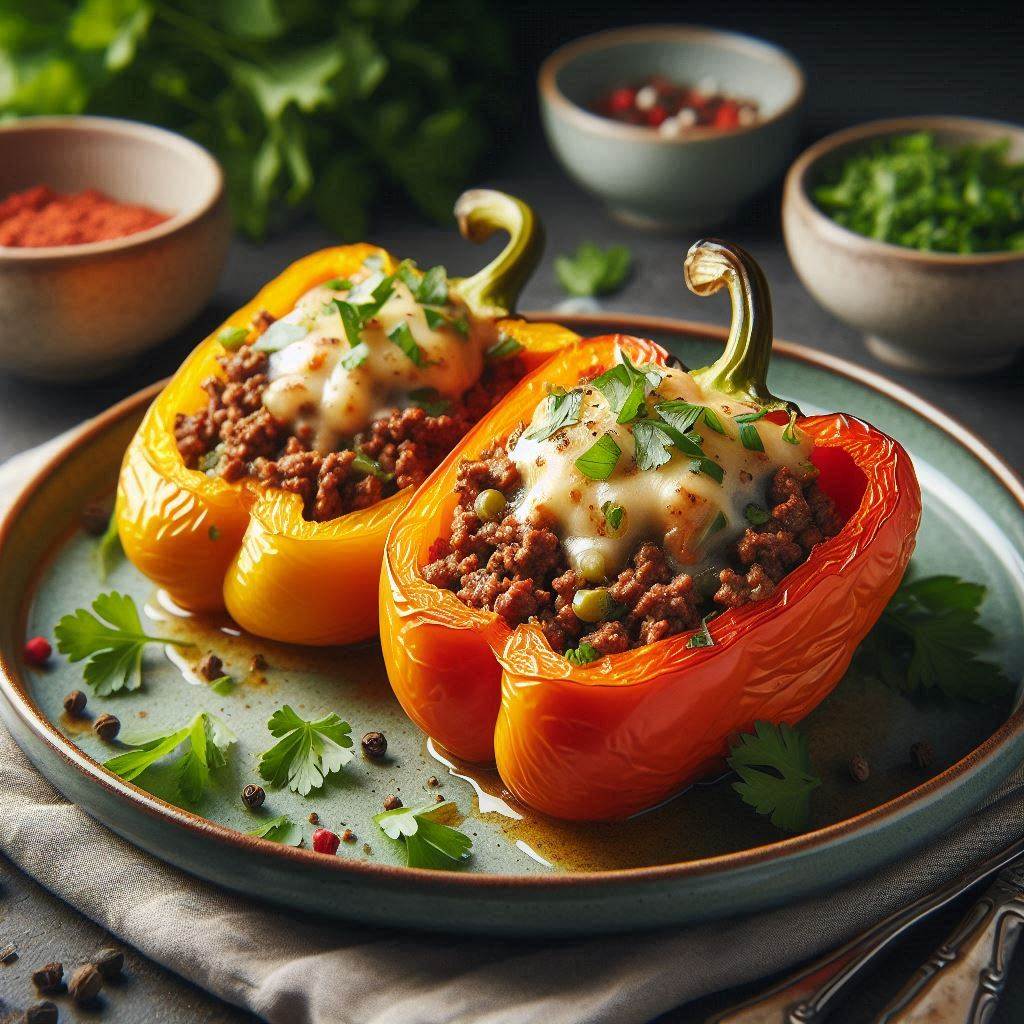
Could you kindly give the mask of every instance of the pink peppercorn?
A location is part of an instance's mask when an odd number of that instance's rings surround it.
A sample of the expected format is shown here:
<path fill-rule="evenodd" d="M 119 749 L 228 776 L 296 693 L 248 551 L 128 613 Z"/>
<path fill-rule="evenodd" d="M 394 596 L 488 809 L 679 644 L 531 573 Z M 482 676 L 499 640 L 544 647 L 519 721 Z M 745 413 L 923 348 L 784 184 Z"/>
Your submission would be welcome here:
<path fill-rule="evenodd" d="M 634 105 L 636 93 L 634 89 L 623 87 L 612 91 L 608 101 L 610 109 L 614 112 L 623 113 L 630 110 Z"/>
<path fill-rule="evenodd" d="M 312 841 L 313 849 L 317 852 L 332 855 L 336 854 L 339 847 L 340 839 L 338 835 L 331 831 L 323 828 L 317 828 L 312 834 Z"/>
<path fill-rule="evenodd" d="M 52 648 L 50 643 L 45 637 L 37 636 L 30 639 L 25 643 L 23 652 L 24 660 L 30 665 L 39 667 L 43 665 L 51 658 Z"/>

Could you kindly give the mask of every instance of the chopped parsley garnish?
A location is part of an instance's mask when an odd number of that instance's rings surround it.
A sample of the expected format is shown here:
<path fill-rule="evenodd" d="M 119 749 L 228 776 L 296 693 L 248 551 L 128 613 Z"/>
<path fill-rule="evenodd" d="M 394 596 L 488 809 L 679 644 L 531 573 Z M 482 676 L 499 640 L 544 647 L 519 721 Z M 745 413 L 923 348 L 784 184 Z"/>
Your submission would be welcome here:
<path fill-rule="evenodd" d="M 226 765 L 226 752 L 237 738 L 222 720 L 207 712 L 201 712 L 195 716 L 189 724 L 177 730 L 136 742 L 125 740 L 126 744 L 134 748 L 104 762 L 104 767 L 127 781 L 133 781 L 163 758 L 170 756 L 184 744 L 183 752 L 175 766 L 175 782 L 181 796 L 186 802 L 197 803 L 210 783 L 212 773 Z"/>
<path fill-rule="evenodd" d="M 666 425 L 653 420 L 638 420 L 632 426 L 635 448 L 635 461 L 640 471 L 650 471 L 658 468 L 670 460 L 673 441 L 666 431 L 661 428 Z"/>
<path fill-rule="evenodd" d="M 609 500 L 604 502 L 601 507 L 607 526 L 613 531 L 617 531 L 620 527 L 624 518 L 625 510 L 622 506 Z"/>
<path fill-rule="evenodd" d="M 115 566 L 125 556 L 118 531 L 116 513 L 112 512 L 106 529 L 97 542 L 95 551 L 98 574 L 101 582 L 105 582 L 109 574 Z"/>
<path fill-rule="evenodd" d="M 93 614 L 83 607 L 61 618 L 54 630 L 58 648 L 71 662 L 86 661 L 83 677 L 99 696 L 107 695 L 123 690 L 136 690 L 141 686 L 143 648 L 149 643 L 161 643 L 184 647 L 195 646 L 190 641 L 151 636 L 143 632 L 137 609 L 131 596 L 114 591 L 99 595 L 92 603 Z"/>
<path fill-rule="evenodd" d="M 248 830 L 246 834 L 271 841 L 287 845 L 299 845 L 301 841 L 299 830 L 287 815 L 282 815 L 265 819 L 254 829 Z"/>
<path fill-rule="evenodd" d="M 710 633 L 708 626 L 708 622 L 712 615 L 709 615 L 704 617 L 698 630 L 689 639 L 686 644 L 686 649 L 698 649 L 712 647 L 714 646 L 714 640 Z"/>
<path fill-rule="evenodd" d="M 341 357 L 340 362 L 343 368 L 350 371 L 358 368 L 366 362 L 369 356 L 370 352 L 369 348 L 365 342 L 359 342 Z"/>
<path fill-rule="evenodd" d="M 418 367 L 427 366 L 429 361 L 426 357 L 424 351 L 414 338 L 408 323 L 403 320 L 388 334 L 388 338 L 401 349 L 406 356 Z"/>
<path fill-rule="evenodd" d="M 658 371 L 650 368 L 644 370 L 633 365 L 627 356 L 623 353 L 621 362 L 594 379 L 593 386 L 602 393 L 612 410 L 616 414 L 618 423 L 623 424 L 633 421 L 637 416 L 646 414 L 645 401 L 648 393 L 661 383 L 662 377 Z"/>
<path fill-rule="evenodd" d="M 629 249 L 623 246 L 613 246 L 605 250 L 590 242 L 583 242 L 573 255 L 558 255 L 554 262 L 555 273 L 562 286 L 569 294 L 577 296 L 594 296 L 608 294 L 620 287 L 629 273 L 632 257 Z"/>
<path fill-rule="evenodd" d="M 308 328 L 303 325 L 282 320 L 278 320 L 269 326 L 253 345 L 253 349 L 257 351 L 272 353 L 279 351 L 304 338 L 309 333 Z"/>
<path fill-rule="evenodd" d="M 701 458 L 692 460 L 689 466 L 690 471 L 696 473 L 703 473 L 713 478 L 717 483 L 721 484 L 724 479 L 724 471 L 720 464 L 709 457 L 703 456 Z"/>
<path fill-rule="evenodd" d="M 237 686 L 236 680 L 229 675 L 223 675 L 210 682 L 209 686 L 212 691 L 222 696 L 227 696 L 234 692 Z"/>
<path fill-rule="evenodd" d="M 674 400 L 656 404 L 655 409 L 662 419 L 684 435 L 692 429 L 705 411 L 703 406 L 689 403 L 681 400 Z"/>
<path fill-rule="evenodd" d="M 472 841 L 469 836 L 455 828 L 434 820 L 432 816 L 450 809 L 453 805 L 449 803 L 434 803 L 413 808 L 402 807 L 374 815 L 374 821 L 390 839 L 404 844 L 407 866 L 445 870 L 454 868 L 468 859 L 472 848 Z"/>
<path fill-rule="evenodd" d="M 605 433 L 585 452 L 575 460 L 575 465 L 579 471 L 589 478 L 595 480 L 605 480 L 610 477 L 621 454 L 621 448 L 610 433 Z"/>
<path fill-rule="evenodd" d="M 436 388 L 422 388 L 409 392 L 409 400 L 416 406 L 423 409 L 428 415 L 434 417 L 442 415 L 450 406 L 450 401 L 439 394 Z"/>
<path fill-rule="evenodd" d="M 210 540 L 214 542 L 220 539 L 221 533 L 219 527 L 215 524 L 211 524 L 208 529 L 207 533 Z"/>
<path fill-rule="evenodd" d="M 904 693 L 925 696 L 940 693 L 950 698 L 986 702 L 1003 697 L 1012 692 L 1014 684 L 997 665 L 981 657 L 995 646 L 994 634 L 979 621 L 980 609 L 986 593 L 986 587 L 948 575 L 939 575 L 906 582 L 896 592 L 876 625 L 858 650 L 857 661 L 860 668 L 878 675 L 889 686 Z"/>
<path fill-rule="evenodd" d="M 565 650 L 564 656 L 571 664 L 579 666 L 588 664 L 596 660 L 601 657 L 600 653 L 591 645 L 584 641 L 579 644 L 577 648 Z"/>
<path fill-rule="evenodd" d="M 380 463 L 369 456 L 362 452 L 356 452 L 355 456 L 351 464 L 352 469 L 365 475 L 373 476 L 384 482 L 391 482 L 394 478 L 394 474 L 384 470 Z"/>
<path fill-rule="evenodd" d="M 724 512 L 719 510 L 706 527 L 701 536 L 701 543 L 720 531 L 728 525 L 728 519 Z"/>
<path fill-rule="evenodd" d="M 351 280 L 343 278 L 338 278 L 336 277 L 325 282 L 324 286 L 332 290 L 339 291 L 346 291 L 352 288 L 353 284 Z"/>
<path fill-rule="evenodd" d="M 809 818 L 811 792 L 821 784 L 820 778 L 815 775 L 810 761 L 805 737 L 787 724 L 778 726 L 762 721 L 757 721 L 754 734 L 742 734 L 730 746 L 730 755 L 727 762 L 741 779 L 732 786 L 744 802 L 753 807 L 758 814 L 769 816 L 773 826 L 796 833 L 805 829 Z"/>
<path fill-rule="evenodd" d="M 739 415 L 734 418 L 737 424 L 752 423 L 763 418 L 767 415 L 768 411 L 763 409 L 758 411 Z"/>
<path fill-rule="evenodd" d="M 753 526 L 761 526 L 768 522 L 771 517 L 769 512 L 763 507 L 756 503 L 748 503 L 744 510 L 744 518 Z"/>
<path fill-rule="evenodd" d="M 737 420 L 739 427 L 739 438 L 744 448 L 753 451 L 764 451 L 763 443 L 756 427 L 753 423 L 744 421 Z"/>
<path fill-rule="evenodd" d="M 363 324 L 363 319 L 359 307 L 350 302 L 334 299 L 324 308 L 329 310 L 332 306 L 340 314 L 347 341 L 354 348 L 361 344 L 361 331 Z"/>
<path fill-rule="evenodd" d="M 544 440 L 560 430 L 578 423 L 583 394 L 581 389 L 575 388 L 569 391 L 553 392 L 547 397 L 546 418 L 541 424 L 524 435 L 525 440 Z"/>
<path fill-rule="evenodd" d="M 439 330 L 450 325 L 447 316 L 443 313 L 437 310 L 424 306 L 424 313 L 427 324 L 431 330 Z"/>
<path fill-rule="evenodd" d="M 517 354 L 523 350 L 524 346 L 514 338 L 508 335 L 501 334 L 496 344 L 494 345 L 485 352 L 485 359 L 492 360 L 504 358 Z"/>
<path fill-rule="evenodd" d="M 261 755 L 258 767 L 259 775 L 275 787 L 286 787 L 304 796 L 321 787 L 328 775 L 341 770 L 354 756 L 349 724 L 332 713 L 314 721 L 303 720 L 288 704 L 273 713 L 267 724 L 268 730 L 280 741 Z"/>
<path fill-rule="evenodd" d="M 797 433 L 796 423 L 797 415 L 796 411 L 791 411 L 788 423 L 782 433 L 782 440 L 789 444 L 796 445 L 800 443 Z"/>
<path fill-rule="evenodd" d="M 229 351 L 236 351 L 244 344 L 250 333 L 248 329 L 242 327 L 235 326 L 222 329 L 217 335 L 217 339 L 224 348 Z"/>
<path fill-rule="evenodd" d="M 422 277 L 414 291 L 414 298 L 420 304 L 426 306 L 445 306 L 448 302 L 449 294 L 447 274 L 444 266 L 437 266 L 428 270 Z"/>
<path fill-rule="evenodd" d="M 717 433 L 724 435 L 726 432 L 722 423 L 716 412 L 708 407 L 704 407 L 703 412 L 703 420 L 707 427 Z"/>

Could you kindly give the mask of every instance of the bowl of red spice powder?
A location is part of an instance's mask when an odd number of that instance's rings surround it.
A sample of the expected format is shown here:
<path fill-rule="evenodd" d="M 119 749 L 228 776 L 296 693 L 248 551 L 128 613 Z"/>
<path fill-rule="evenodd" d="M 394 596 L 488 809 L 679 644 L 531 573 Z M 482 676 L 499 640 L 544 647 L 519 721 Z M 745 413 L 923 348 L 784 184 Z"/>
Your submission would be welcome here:
<path fill-rule="evenodd" d="M 40 379 L 82 381 L 102 377 L 183 328 L 209 302 L 223 267 L 231 232 L 222 170 L 205 149 L 174 133 L 136 122 L 96 117 L 31 117 L 0 125 L 0 370 Z"/>

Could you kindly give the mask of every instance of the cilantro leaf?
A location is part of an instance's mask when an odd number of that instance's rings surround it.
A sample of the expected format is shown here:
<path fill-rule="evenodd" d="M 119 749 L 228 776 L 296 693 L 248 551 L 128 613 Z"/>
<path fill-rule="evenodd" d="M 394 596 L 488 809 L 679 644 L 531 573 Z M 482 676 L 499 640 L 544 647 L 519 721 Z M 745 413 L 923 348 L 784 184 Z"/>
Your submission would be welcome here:
<path fill-rule="evenodd" d="M 574 464 L 579 471 L 589 478 L 595 480 L 607 480 L 612 474 L 621 454 L 621 449 L 612 434 L 606 432 L 585 452 L 576 459 Z"/>
<path fill-rule="evenodd" d="M 583 394 L 581 389 L 576 388 L 567 392 L 553 393 L 547 397 L 546 419 L 535 428 L 524 435 L 525 440 L 544 440 L 560 430 L 578 423 Z"/>
<path fill-rule="evenodd" d="M 731 746 L 727 762 L 741 779 L 732 786 L 745 803 L 753 807 L 758 814 L 767 815 L 775 826 L 791 832 L 799 832 L 806 828 L 809 817 L 811 792 L 821 784 L 821 780 L 814 774 L 804 736 L 788 725 L 776 726 L 769 722 L 757 721 L 754 734 L 742 734 Z"/>
<path fill-rule="evenodd" d="M 174 776 L 181 798 L 190 803 L 197 803 L 211 782 L 211 773 L 226 766 L 226 750 L 236 742 L 236 737 L 222 720 L 207 712 L 199 712 L 188 725 L 168 733 L 137 742 L 125 741 L 132 749 L 104 762 L 104 767 L 128 781 L 133 781 L 158 762 L 171 755 L 184 744 L 185 749 L 175 765 Z"/>
<path fill-rule="evenodd" d="M 634 457 L 638 468 L 642 471 L 655 470 L 669 461 L 672 455 L 673 440 L 664 429 L 666 425 L 658 421 L 645 419 L 635 421 L 632 426 L 635 448 Z"/>
<path fill-rule="evenodd" d="M 524 346 L 514 338 L 508 335 L 501 334 L 496 344 L 494 345 L 485 352 L 485 358 L 489 360 L 494 360 L 509 357 L 517 354 L 523 350 Z"/>
<path fill-rule="evenodd" d="M 116 564 L 124 558 L 124 553 L 117 526 L 116 512 L 112 512 L 106 530 L 99 539 L 96 546 L 96 557 L 98 573 L 101 582 L 105 582 Z"/>
<path fill-rule="evenodd" d="M 689 403 L 681 400 L 673 400 L 659 403 L 655 406 L 655 410 L 662 419 L 683 434 L 691 431 L 706 409 L 703 406 Z"/>
<path fill-rule="evenodd" d="M 658 387 L 662 379 L 661 375 L 658 371 L 650 368 L 646 370 L 635 367 L 624 353 L 620 362 L 594 379 L 593 384 L 605 397 L 620 424 L 629 423 L 639 415 L 646 414 L 645 402 L 648 392 Z"/>
<path fill-rule="evenodd" d="M 1003 697 L 1012 692 L 1014 685 L 999 666 L 981 657 L 994 646 L 995 636 L 979 619 L 986 588 L 950 575 L 937 575 L 906 582 L 899 588 L 874 628 L 858 650 L 857 660 L 860 667 L 879 676 L 887 685 L 906 694 L 927 695 L 939 692 L 950 698 L 987 702 Z"/>
<path fill-rule="evenodd" d="M 285 787 L 304 796 L 322 786 L 327 775 L 338 771 L 352 760 L 353 756 L 350 726 L 333 713 L 315 721 L 305 721 L 288 704 L 274 713 L 268 722 L 268 728 L 272 735 L 279 738 L 279 742 L 262 754 L 258 767 L 259 775 L 276 787 Z"/>
<path fill-rule="evenodd" d="M 143 649 L 147 643 L 163 643 L 183 647 L 195 646 L 190 642 L 144 634 L 134 600 L 128 595 L 113 591 L 98 596 L 91 605 L 95 615 L 82 607 L 60 619 L 54 631 L 58 648 L 73 662 L 86 660 L 83 677 L 98 696 L 108 695 L 124 689 L 135 690 L 141 686 Z"/>
<path fill-rule="evenodd" d="M 247 830 L 246 834 L 287 845 L 298 845 L 301 840 L 298 829 L 292 820 L 286 815 L 282 815 L 262 820 L 256 828 Z"/>
<path fill-rule="evenodd" d="M 555 273 L 562 286 L 569 294 L 577 296 L 594 296 L 608 294 L 618 289 L 624 282 L 629 272 L 632 259 L 629 249 L 623 246 L 613 246 L 604 251 L 591 242 L 583 242 L 573 255 L 559 255 L 554 262 Z"/>
<path fill-rule="evenodd" d="M 419 368 L 429 364 L 422 347 L 416 341 L 407 322 L 402 321 L 388 334 L 388 338 L 401 349 L 406 356 Z"/>
<path fill-rule="evenodd" d="M 374 821 L 390 839 L 404 843 L 407 866 L 449 870 L 469 858 L 472 845 L 470 837 L 457 829 L 434 820 L 431 815 L 453 807 L 450 803 L 424 805 L 416 808 L 401 807 L 375 815 Z"/>

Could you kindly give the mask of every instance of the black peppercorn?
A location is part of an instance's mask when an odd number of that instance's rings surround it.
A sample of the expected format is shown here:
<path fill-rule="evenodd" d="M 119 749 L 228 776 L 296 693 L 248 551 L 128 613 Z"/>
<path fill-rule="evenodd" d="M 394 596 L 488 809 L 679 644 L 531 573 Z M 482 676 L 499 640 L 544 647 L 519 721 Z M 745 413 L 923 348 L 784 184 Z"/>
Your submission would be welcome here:
<path fill-rule="evenodd" d="M 86 708 L 87 698 L 85 694 L 79 690 L 73 690 L 64 698 L 63 705 L 66 713 L 71 717 L 80 717 Z"/>
<path fill-rule="evenodd" d="M 374 759 L 381 759 L 386 755 L 388 743 L 384 734 L 378 731 L 367 732 L 362 738 L 361 744 L 364 755 L 369 758 Z"/>
<path fill-rule="evenodd" d="M 94 964 L 89 963 L 81 966 L 72 974 L 68 986 L 68 990 L 71 997 L 76 1003 L 85 1004 L 92 1002 L 99 994 L 103 986 L 103 976 Z"/>
<path fill-rule="evenodd" d="M 934 751 L 930 743 L 926 741 L 920 741 L 912 745 L 910 749 L 910 759 L 915 768 L 923 770 L 928 768 L 931 764 L 934 757 Z"/>
<path fill-rule="evenodd" d="M 868 762 L 863 756 L 858 754 L 852 757 L 848 765 L 850 777 L 856 782 L 861 783 L 866 782 L 870 775 L 870 767 Z"/>
<path fill-rule="evenodd" d="M 57 1024 L 59 1013 L 58 1008 L 53 1002 L 46 1000 L 31 1005 L 26 1011 L 24 1017 L 25 1024 Z"/>
<path fill-rule="evenodd" d="M 383 802 L 383 808 L 387 811 L 393 810 L 403 806 L 402 800 L 394 795 L 388 795 Z"/>
<path fill-rule="evenodd" d="M 122 973 L 125 959 L 123 951 L 112 947 L 106 947 L 95 954 L 91 961 L 106 981 L 118 978 Z"/>
<path fill-rule="evenodd" d="M 264 803 L 266 796 L 265 790 L 261 786 L 254 784 L 249 784 L 244 787 L 241 796 L 242 800 L 246 807 L 253 810 L 259 809 Z"/>
<path fill-rule="evenodd" d="M 62 964 L 58 962 L 51 962 L 36 970 L 31 974 L 31 979 L 36 988 L 43 993 L 49 993 L 57 991 L 62 987 L 64 973 Z"/>
<path fill-rule="evenodd" d="M 98 716 L 93 725 L 94 732 L 103 740 L 109 742 L 114 740 L 118 735 L 120 728 L 120 722 L 117 717 L 108 713 L 105 713 Z"/>
<path fill-rule="evenodd" d="M 426 781 L 426 786 L 429 788 L 436 788 L 440 783 L 436 776 L 430 776 Z"/>

